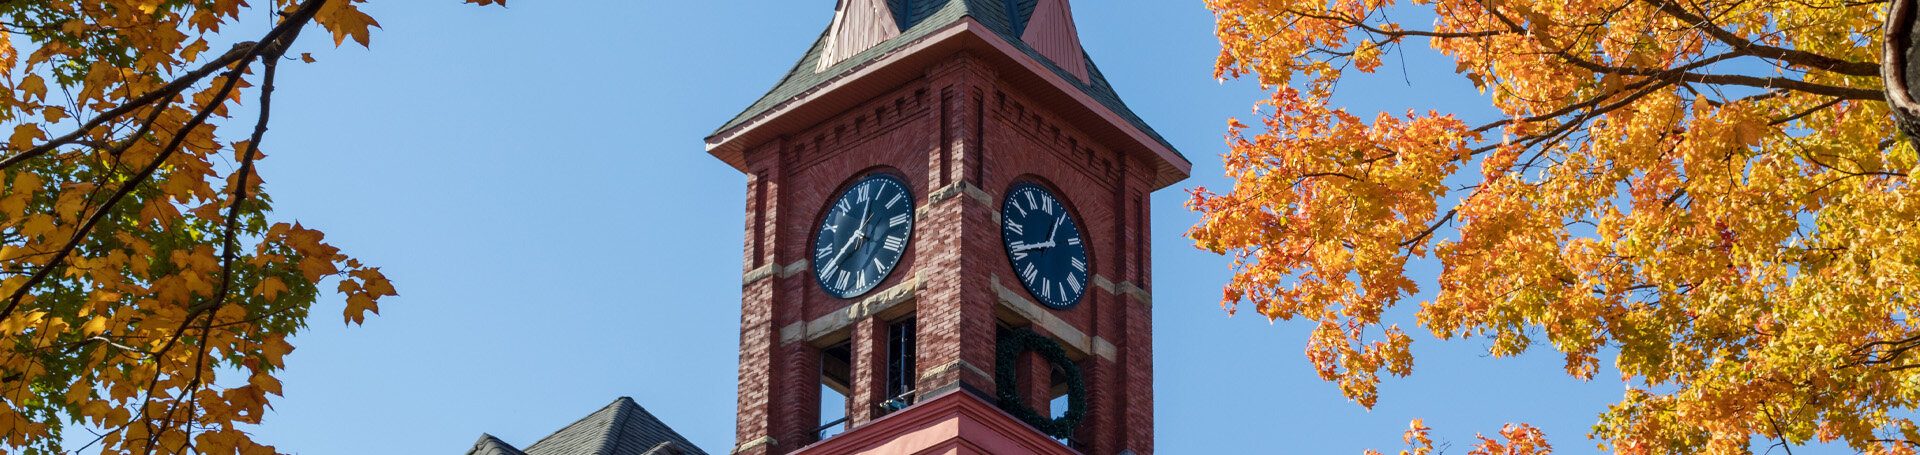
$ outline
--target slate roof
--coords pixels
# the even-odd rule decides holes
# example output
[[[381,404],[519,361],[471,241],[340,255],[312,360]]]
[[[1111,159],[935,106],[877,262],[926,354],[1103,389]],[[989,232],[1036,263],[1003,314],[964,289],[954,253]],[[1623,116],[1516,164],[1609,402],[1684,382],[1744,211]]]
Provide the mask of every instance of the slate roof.
[[[612,403],[521,450],[490,435],[482,435],[467,455],[708,455],[629,398],[621,397]]]
[[[855,55],[823,71],[815,71],[826,46],[827,32],[823,33],[780,82],[764,96],[714,132],[713,137],[743,125],[812,89],[961,20],[970,17],[998,34],[1009,43],[1056,72],[1062,79],[1075,86],[1168,149],[1180,153],[1173,146],[1126,105],[1089,56],[1086,57],[1089,78],[1084,82],[1064,70],[1026,44],[1021,37],[1039,0],[888,0],[887,4],[900,24],[901,35]]]
[[[524,453],[511,445],[497,438],[490,434],[483,434],[472,449],[467,453],[470,455],[525,455]]]

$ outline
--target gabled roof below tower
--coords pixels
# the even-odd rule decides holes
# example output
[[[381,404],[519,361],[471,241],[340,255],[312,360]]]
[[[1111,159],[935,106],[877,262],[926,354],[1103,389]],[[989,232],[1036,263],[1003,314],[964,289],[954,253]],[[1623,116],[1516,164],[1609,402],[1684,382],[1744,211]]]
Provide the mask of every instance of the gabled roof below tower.
[[[522,450],[490,435],[483,435],[467,455],[705,455],[707,454],[629,398],[622,397],[607,406],[583,418]]]
[[[1178,176],[1164,183],[1169,184],[1184,177],[1191,164],[1171,144],[1128,107],[1083,49],[1079,51],[1087,71],[1084,78],[1058,64],[1026,42],[1023,37],[1041,0],[885,0],[899,26],[900,34],[822,68],[821,62],[831,42],[832,28],[823,33],[780,82],[758,100],[707,138],[709,149],[724,160],[739,166],[735,160],[738,150],[715,150],[724,146],[741,146],[730,143],[744,131],[755,127],[826,87],[870,71],[877,64],[922,47],[958,28],[991,35],[1017,53],[1041,66],[1037,69],[1065,85],[1062,89],[1088,101],[1116,121],[1135,131],[1148,147],[1158,149]]]

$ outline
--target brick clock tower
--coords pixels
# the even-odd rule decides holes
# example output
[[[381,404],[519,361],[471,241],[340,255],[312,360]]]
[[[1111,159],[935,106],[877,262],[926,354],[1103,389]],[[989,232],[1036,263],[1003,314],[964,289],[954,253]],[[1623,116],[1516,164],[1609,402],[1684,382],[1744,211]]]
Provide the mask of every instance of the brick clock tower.
[[[748,175],[737,432],[733,454],[1149,454],[1154,451],[1149,194],[1186,178],[1191,164],[1124,105],[1081,47],[1068,0],[840,0],[827,30],[777,86],[706,140],[709,152]]]

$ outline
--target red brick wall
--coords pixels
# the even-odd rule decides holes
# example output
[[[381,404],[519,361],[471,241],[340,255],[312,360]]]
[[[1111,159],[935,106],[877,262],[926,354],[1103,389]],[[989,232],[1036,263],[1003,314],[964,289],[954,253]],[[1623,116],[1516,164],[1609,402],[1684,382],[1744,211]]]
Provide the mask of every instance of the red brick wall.
[[[749,279],[743,290],[738,444],[751,447],[743,453],[785,454],[812,442],[811,431],[818,426],[818,347],[806,342],[782,343],[780,329],[844,311],[851,302],[827,296],[815,283],[809,269],[787,267],[807,261],[818,218],[843,186],[876,169],[899,174],[915,194],[920,211],[911,245],[897,270],[875,289],[883,291],[918,275],[920,287],[911,304],[918,318],[919,390],[924,395],[961,387],[991,394],[998,298],[991,287],[994,279],[1011,289],[1020,289],[1001,245],[996,215],[1003,192],[1018,182],[1042,182],[1063,197],[1080,222],[1094,273],[1108,281],[1148,288],[1144,195],[1150,191],[1150,166],[1140,158],[1124,156],[1059,120],[1050,107],[1029,101],[978,60],[957,56],[928,70],[927,75],[830,120],[749,149],[746,158],[749,173],[746,262]],[[1117,349],[1112,359],[1091,355],[1081,361],[1090,391],[1090,413],[1075,441],[1086,453],[1152,452],[1151,312],[1145,301],[1090,285],[1085,300],[1076,308],[1052,313],[1086,335],[1102,338]],[[851,327],[855,350],[855,423],[867,422],[872,401],[882,400],[885,324],[865,320]],[[962,183],[988,195],[989,202],[963,192],[945,191],[937,201],[932,196]],[[777,444],[757,444],[770,435]],[[1028,384],[1037,393],[1044,384]]]

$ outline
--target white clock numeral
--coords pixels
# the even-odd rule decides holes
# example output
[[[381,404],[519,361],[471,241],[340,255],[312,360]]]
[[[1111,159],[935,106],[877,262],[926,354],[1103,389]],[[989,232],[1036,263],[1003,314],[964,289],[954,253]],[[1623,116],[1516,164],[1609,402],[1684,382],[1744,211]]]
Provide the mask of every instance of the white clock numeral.
[[[1086,272],[1086,263],[1079,258],[1075,257],[1076,258],[1071,258],[1071,265],[1076,269],[1082,272]]]
[[[851,204],[849,200],[843,198],[836,203],[836,208],[840,213],[845,214],[851,211]]]
[[[1036,210],[1040,208],[1039,207],[1035,198],[1035,194],[1031,190],[1023,193],[1027,201],[1029,207]]]
[[[1013,260],[1020,261],[1025,260],[1028,256],[1028,254],[1024,252],[1017,252],[1013,254]]]
[[[869,181],[869,183],[860,185],[858,188],[857,193],[858,202],[868,202],[871,184]]]
[[[891,236],[884,239],[883,244],[884,249],[897,253],[902,251],[906,245],[906,239],[902,237],[895,237]]]
[[[1066,282],[1071,288],[1074,293],[1080,293],[1083,289],[1082,285],[1075,275],[1070,273]]]
[[[1042,276],[1041,280],[1040,289],[1042,289],[1042,294],[1050,294],[1052,289],[1052,285],[1050,279]]]
[[[1082,241],[1079,237],[1074,237],[1067,240],[1067,244],[1075,246],[1081,245]]]
[[[832,246],[821,246],[817,252],[817,258],[822,259],[826,258],[832,254],[833,250]]]
[[[1032,263],[1028,263],[1021,273],[1021,277],[1024,282],[1031,284],[1036,277],[1038,272],[1036,267]]]
[[[1054,208],[1056,205],[1050,196],[1041,195],[1041,199],[1043,203],[1039,208],[1045,213],[1050,215],[1054,213]]]
[[[835,287],[842,290],[848,289],[847,288],[852,275],[849,271],[842,270],[838,272],[838,276]]]
[[[904,214],[897,215],[891,218],[889,222],[889,227],[897,227],[911,223],[911,214],[902,213]]]
[[[856,288],[865,288],[867,285],[867,278],[866,271],[862,270],[856,276],[855,285],[856,283]]]
[[[1061,284],[1059,287],[1061,299],[1059,300],[1063,303],[1069,300],[1069,295],[1070,295],[1067,291],[1065,284]]]
[[[901,194],[896,194],[885,204],[885,208],[891,209],[899,202],[904,199],[905,195],[904,193],[899,193]]]
[[[1024,226],[1019,223],[1009,220],[1006,224],[1006,229],[1016,235],[1024,235]]]
[[[882,271],[887,269],[885,263],[878,258],[873,258],[872,263],[875,271]]]

